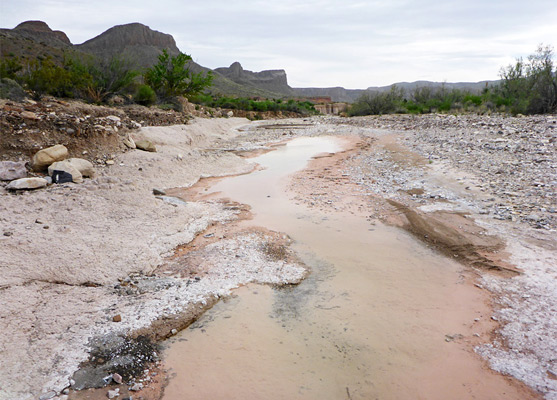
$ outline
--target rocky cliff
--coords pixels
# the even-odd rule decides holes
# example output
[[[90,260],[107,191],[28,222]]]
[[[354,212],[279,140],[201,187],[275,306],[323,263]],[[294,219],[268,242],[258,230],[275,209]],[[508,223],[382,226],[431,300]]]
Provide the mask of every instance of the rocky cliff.
[[[229,79],[241,85],[253,86],[253,87],[289,96],[294,96],[295,94],[293,89],[288,85],[286,72],[282,69],[276,70],[267,70],[259,72],[253,72],[248,70],[244,70],[239,62],[235,62],[227,68],[225,67],[215,69],[216,72]]]

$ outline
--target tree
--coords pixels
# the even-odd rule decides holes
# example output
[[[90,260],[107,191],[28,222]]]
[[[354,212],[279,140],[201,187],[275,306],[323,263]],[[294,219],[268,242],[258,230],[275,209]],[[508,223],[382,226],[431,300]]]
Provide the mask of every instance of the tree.
[[[515,63],[501,69],[500,74],[502,81],[496,92],[503,98],[505,103],[510,106],[513,114],[523,113],[534,114],[553,112],[557,110],[557,71],[553,71],[553,50],[551,46],[547,46],[539,45],[536,53],[529,56],[527,62],[520,58],[516,59]]]
[[[65,62],[65,67],[77,76],[90,77],[82,86],[84,94],[89,100],[97,103],[101,103],[105,101],[112,95],[124,93],[132,84],[134,80],[140,73],[133,69],[133,62],[120,56],[114,56],[108,60],[67,58]]]
[[[158,63],[147,70],[144,75],[145,82],[153,89],[161,99],[168,100],[180,96],[190,97],[199,94],[212,84],[213,75],[210,71],[205,74],[201,73],[192,73],[187,65],[192,59],[189,55],[182,53],[171,57],[166,49],[158,56]]]
[[[374,115],[378,115],[395,112],[404,98],[404,90],[393,84],[388,92],[374,92],[368,91],[361,95],[355,103],[351,106],[349,113],[352,116]]]

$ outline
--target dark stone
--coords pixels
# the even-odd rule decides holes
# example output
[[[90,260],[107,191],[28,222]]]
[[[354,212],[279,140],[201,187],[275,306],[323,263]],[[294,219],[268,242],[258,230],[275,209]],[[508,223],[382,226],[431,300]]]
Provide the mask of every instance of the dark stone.
[[[52,182],[57,184],[71,182],[73,181],[73,178],[71,174],[67,172],[63,171],[55,170],[52,174]]]

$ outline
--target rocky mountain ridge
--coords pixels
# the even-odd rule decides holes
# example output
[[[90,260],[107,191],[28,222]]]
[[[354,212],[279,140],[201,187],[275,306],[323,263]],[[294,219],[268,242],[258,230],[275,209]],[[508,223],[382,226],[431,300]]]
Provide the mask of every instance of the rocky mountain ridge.
[[[235,62],[227,68],[226,67],[216,68],[214,71],[239,84],[253,86],[290,96],[294,96],[295,92],[288,84],[286,71],[282,69],[274,70],[267,70],[259,72],[253,72],[248,70],[244,70],[239,62]]]
[[[146,68],[157,62],[157,57],[166,48],[172,56],[181,52],[172,35],[153,30],[147,26],[137,22],[115,26],[95,37],[81,44],[72,44],[64,32],[51,29],[44,21],[26,21],[11,29],[0,29],[0,56],[5,57],[16,55],[23,59],[31,59],[48,56],[61,62],[68,51],[78,54],[91,54],[103,58],[110,58],[116,55],[123,55],[140,68]],[[227,67],[213,69],[214,77],[211,93],[231,96],[272,98],[305,97],[330,97],[333,102],[354,102],[364,91],[388,91],[392,85],[362,89],[346,89],[342,87],[320,88],[292,88],[288,83],[286,71],[282,69],[267,70],[256,72],[245,70],[238,61]],[[474,83],[463,82],[457,83],[419,81],[395,83],[407,91],[420,87],[459,89],[479,91],[495,81],[485,81]],[[191,61],[189,67],[194,73],[207,72],[212,70]]]

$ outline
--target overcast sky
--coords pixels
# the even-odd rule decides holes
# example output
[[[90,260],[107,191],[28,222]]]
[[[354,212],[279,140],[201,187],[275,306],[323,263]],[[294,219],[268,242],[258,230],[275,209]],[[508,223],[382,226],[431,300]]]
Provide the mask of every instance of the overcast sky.
[[[351,0],[278,0],[274,1],[244,0],[132,0],[0,0],[0,28],[12,28],[26,20],[43,20],[53,29],[65,32],[73,43],[78,44],[96,36],[115,25],[140,22],[155,30],[173,35],[181,51],[190,54],[199,64],[211,68],[227,66],[237,60],[247,70],[286,69],[291,87],[318,87],[341,86],[348,88],[362,88],[387,85],[397,82],[423,80],[455,82],[497,79],[500,67],[511,63],[515,58],[533,53],[540,43],[557,46],[557,0],[466,0],[462,1],[404,0],[365,1]]]

